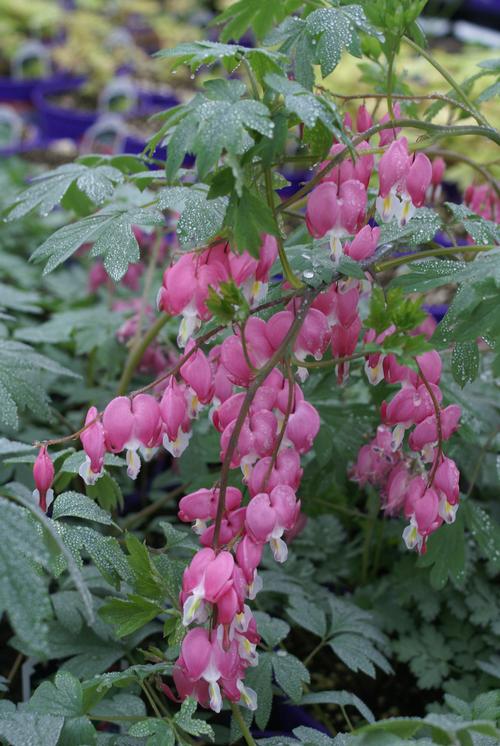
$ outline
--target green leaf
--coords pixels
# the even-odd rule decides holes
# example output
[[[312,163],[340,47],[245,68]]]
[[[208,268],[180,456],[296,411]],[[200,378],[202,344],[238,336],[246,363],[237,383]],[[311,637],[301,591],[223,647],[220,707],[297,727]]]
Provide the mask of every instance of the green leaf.
[[[419,565],[423,567],[431,567],[430,580],[433,587],[439,590],[445,586],[449,577],[456,584],[461,585],[465,577],[465,551],[464,518],[463,511],[459,509],[455,522],[450,525],[443,526],[441,531],[429,536],[426,553],[419,558]]]
[[[146,741],[146,746],[175,746],[175,733],[170,724],[157,719],[150,718],[133,724],[128,732],[131,737],[142,738],[152,736]]]
[[[452,213],[456,221],[462,223],[463,227],[472,237],[476,243],[485,245],[498,243],[500,240],[500,229],[497,224],[480,216],[465,205],[446,202],[445,205]]]
[[[205,735],[212,741],[214,740],[215,736],[213,729],[205,720],[195,719],[192,717],[196,711],[197,707],[197,703],[193,698],[188,698],[183,701],[180,710],[174,715],[174,721],[178,726],[191,735],[198,736]]]
[[[105,691],[113,687],[124,688],[136,683],[140,683],[150,677],[160,675],[168,675],[172,673],[172,665],[165,663],[160,663],[156,664],[138,664],[127,668],[122,671],[115,671],[95,676],[91,683],[97,686],[98,691]]]
[[[460,509],[464,511],[466,524],[475,540],[479,546],[485,558],[496,568],[500,568],[500,525],[474,500],[468,499]]]
[[[426,313],[422,310],[420,298],[415,300],[405,296],[401,289],[391,289],[385,292],[379,287],[375,287],[370,302],[370,312],[366,322],[367,326],[380,333],[392,325],[400,332],[410,332],[426,319]],[[387,344],[394,344],[393,334],[387,338]]]
[[[316,704],[332,704],[342,706],[346,706],[350,705],[356,708],[362,717],[371,723],[375,721],[374,715],[368,707],[355,695],[346,691],[325,691],[323,692],[316,692],[307,694],[303,696],[300,702],[300,706]]]
[[[476,342],[457,342],[453,348],[452,359],[452,373],[456,382],[463,388],[467,382],[471,382],[476,379],[479,369],[479,352]]]
[[[91,256],[104,255],[104,267],[113,280],[119,281],[127,271],[128,264],[138,262],[140,258],[139,247],[132,229],[133,225],[148,226],[162,224],[164,220],[163,215],[158,210],[151,208],[139,208],[131,209],[129,205],[124,209],[117,209],[116,205],[110,205],[99,212],[74,223],[62,227],[46,240],[32,255],[32,260],[40,261],[47,260],[43,273],[45,276],[66,260],[84,243],[93,243]]]
[[[313,128],[319,120],[327,129],[338,138],[342,132],[342,122],[334,105],[325,99],[317,97],[299,83],[277,74],[272,73],[265,76],[265,82],[272,90],[283,95],[286,108],[308,127]]]
[[[294,656],[282,650],[271,656],[272,664],[277,683],[290,698],[295,702],[300,701],[303,691],[303,685],[310,682],[310,676],[306,667]]]
[[[493,98],[500,96],[500,80],[497,80],[492,84],[487,87],[481,92],[477,98],[477,103],[482,103],[490,100]]]
[[[241,99],[247,89],[241,81],[216,79],[205,83],[203,93],[197,94],[169,129],[168,140],[174,140],[174,148],[171,162],[167,162],[168,178],[172,179],[185,153],[194,153],[196,157],[196,167],[201,178],[205,177],[211,169],[217,166],[222,155],[226,154],[236,159],[249,149],[260,136],[271,139],[273,135],[273,125],[268,108],[262,103],[253,99]]]
[[[383,645],[385,638],[373,624],[370,614],[347,602],[334,597],[330,595],[329,600],[331,611],[330,639],[328,643],[333,652],[353,671],[361,671],[374,678],[376,665],[387,673],[392,670],[386,659],[375,647],[373,641]]]
[[[59,671],[56,675],[53,683],[49,681],[42,682],[33,695],[30,700],[29,706],[31,710],[39,713],[68,716],[74,717],[84,715],[86,711],[84,703],[83,689],[81,684],[78,679],[68,672],[64,671]]]
[[[292,596],[290,599],[290,607],[287,608],[287,614],[293,621],[303,628],[320,637],[324,637],[326,633],[326,615],[320,607],[307,600],[302,596]]]
[[[258,665],[247,670],[245,678],[245,683],[256,692],[257,696],[258,708],[255,714],[255,720],[258,726],[261,730],[265,730],[271,714],[273,696],[272,689],[272,655],[267,653],[260,653]]]
[[[51,359],[36,352],[29,346],[18,342],[0,339],[0,397],[2,401],[2,406],[0,412],[0,421],[10,428],[17,429],[19,425],[19,409],[30,409],[33,415],[37,415],[42,419],[50,419],[46,389],[48,382],[44,383],[43,372],[56,376],[62,376],[78,378],[76,374]]]
[[[0,559],[2,570],[0,581],[0,613],[7,613],[11,624],[20,639],[37,642],[42,650],[47,633],[47,621],[52,615],[46,580],[43,575],[35,571],[34,563],[45,566],[49,563],[49,553],[43,542],[42,537],[26,510],[0,497]]]
[[[203,65],[210,66],[216,63],[222,63],[228,72],[231,72],[241,64],[241,60],[245,58],[255,71],[261,72],[265,70],[280,70],[280,66],[286,62],[286,58],[282,55],[267,49],[255,47],[250,48],[237,44],[229,44],[204,40],[182,43],[175,47],[162,50],[156,53],[156,57],[171,59],[175,61],[171,69],[175,69],[182,64],[188,65],[192,71],[196,71]]]
[[[40,715],[29,713],[24,711],[10,714],[4,717],[0,717],[0,735],[11,746],[56,746],[59,742],[59,738],[64,722],[64,717],[55,717],[51,715]]]
[[[360,31],[379,38],[379,34],[367,20],[364,10],[361,5],[354,4],[340,7],[322,8],[315,10],[304,19],[296,17],[288,18],[276,29],[267,36],[266,43],[270,45],[281,44],[279,51],[287,54],[292,58],[296,80],[308,88],[312,88],[314,82],[313,65],[319,64],[323,78],[333,71],[339,62],[344,49],[356,57],[362,57],[362,52],[359,35]]]
[[[117,636],[122,637],[132,633],[154,619],[165,611],[161,606],[141,596],[135,595],[130,595],[125,599],[121,599],[115,598],[111,599],[103,606],[99,610],[99,615],[107,622],[115,627]]]
[[[131,581],[131,571],[127,563],[126,557],[115,537],[105,536],[91,528],[86,526],[71,526],[59,523],[58,528],[64,543],[76,558],[81,562],[81,555],[86,554],[92,559],[98,570],[108,582],[117,587],[121,579]]]
[[[128,534],[125,541],[129,553],[127,559],[129,565],[132,572],[133,578],[132,582],[135,590],[140,594],[152,599],[162,600],[164,597],[164,583],[158,570],[152,561],[146,546],[142,543],[132,534]]]
[[[258,251],[262,242],[262,234],[267,233],[278,236],[278,228],[271,209],[265,201],[255,193],[244,187],[241,198],[234,194],[229,204],[225,219],[225,226],[232,231],[232,245],[241,252],[246,250],[254,256],[258,258]]]
[[[106,525],[115,525],[109,514],[97,506],[94,501],[85,495],[74,491],[70,491],[59,494],[54,503],[52,518],[55,520],[65,517],[75,517],[90,521],[97,522]]]
[[[396,220],[389,223],[382,223],[379,240],[379,244],[392,243],[397,242],[409,247],[419,247],[423,244],[432,241],[441,227],[442,221],[439,214],[429,208],[418,208],[413,216],[404,226],[400,226]]]
[[[45,216],[61,201],[69,188],[73,184],[95,204],[100,204],[112,196],[116,185],[122,182],[124,178],[121,171],[109,165],[100,165],[90,168],[80,163],[76,162],[62,165],[52,171],[34,178],[30,186],[14,198],[8,205],[9,210],[8,219],[12,220],[17,219],[36,209],[40,215]]]
[[[24,313],[39,314],[41,310],[40,308],[41,298],[37,293],[31,291],[27,291],[12,287],[0,282],[0,308],[6,309],[10,309]]]
[[[406,292],[426,292],[436,287],[452,283],[465,283],[472,284],[489,278],[500,282],[500,264],[499,259],[500,251],[490,250],[484,254],[478,255],[473,261],[467,262],[444,259],[437,259],[413,263],[409,272],[394,278],[391,282],[391,287],[400,287]]]
[[[228,202],[227,197],[207,198],[207,189],[203,184],[192,188],[180,187],[167,187],[159,192],[159,203],[162,209],[173,209],[181,213],[177,226],[177,234],[183,248],[189,248],[204,245],[219,233],[222,227]]]
[[[343,274],[349,277],[353,277],[359,279],[365,279],[365,274],[362,268],[358,262],[354,260],[347,256],[343,256],[340,261],[338,267],[338,271]]]
[[[290,626],[284,621],[280,619],[270,617],[269,615],[263,612],[254,612],[255,617],[259,633],[270,648],[274,648],[287,636],[290,631]]]
[[[273,26],[277,25],[285,18],[302,5],[301,0],[283,0],[279,3],[271,4],[265,0],[238,0],[216,17],[213,23],[218,25],[226,24],[220,33],[220,40],[225,42],[231,39],[240,39],[247,30],[251,29],[259,39],[263,38]]]

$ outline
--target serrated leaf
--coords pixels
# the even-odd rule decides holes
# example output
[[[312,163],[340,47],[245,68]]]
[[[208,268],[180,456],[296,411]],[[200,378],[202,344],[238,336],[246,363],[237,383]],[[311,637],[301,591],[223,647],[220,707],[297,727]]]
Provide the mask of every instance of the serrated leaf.
[[[318,121],[322,122],[329,131],[339,137],[342,130],[342,123],[335,107],[325,99],[315,96],[299,83],[277,74],[272,73],[265,76],[265,82],[272,90],[283,95],[286,108],[293,113],[309,128],[313,128]]]
[[[318,606],[301,596],[292,596],[290,599],[290,607],[287,608],[287,613],[295,623],[316,635],[322,638],[326,633],[326,616],[323,610]]]
[[[281,650],[272,656],[272,664],[277,683],[283,690],[294,702],[298,702],[302,696],[304,683],[310,683],[310,676],[308,671],[301,661],[291,654]]]
[[[56,206],[60,203],[70,186],[74,184],[95,204],[100,204],[113,195],[116,184],[122,183],[124,178],[121,171],[109,165],[98,165],[91,168],[81,163],[76,163],[63,164],[54,170],[33,179],[31,185],[12,200],[8,206],[9,210],[8,219],[12,220],[17,219],[36,209],[40,215],[45,216]]]
[[[264,37],[272,27],[278,24],[302,4],[301,0],[283,0],[278,4],[271,4],[265,0],[253,0],[249,2],[245,0],[238,0],[222,13],[216,17],[213,23],[218,25],[226,24],[220,33],[220,39],[224,42],[230,39],[240,39],[249,28],[255,33],[259,39]]]
[[[462,223],[465,229],[472,237],[476,243],[488,245],[500,242],[500,229],[497,224],[490,220],[486,219],[474,212],[464,204],[457,204],[446,201],[445,205],[452,213],[456,221]]]
[[[429,537],[426,554],[419,557],[419,565],[425,567],[431,567],[430,580],[433,587],[439,590],[445,586],[449,577],[458,585],[463,583],[465,576],[465,552],[464,519],[463,511],[459,510],[455,522],[450,525],[443,526],[440,532]]]
[[[78,679],[68,672],[64,671],[59,671],[56,675],[53,683],[49,681],[43,681],[32,696],[29,704],[30,710],[44,714],[71,716],[77,717],[85,714],[85,710],[83,692],[82,686]]]
[[[188,733],[195,736],[205,735],[212,741],[214,740],[215,736],[214,732],[210,724],[203,720],[192,718],[197,708],[197,701],[189,697],[183,701],[180,709],[174,717],[175,723]]]
[[[77,374],[62,366],[55,361],[36,352],[27,345],[10,340],[0,340],[0,397],[2,401],[2,406],[0,410],[0,420],[7,426],[17,430],[19,424],[18,413],[19,408],[30,408],[33,413],[49,419],[48,396],[41,380],[41,373],[45,372],[58,376],[67,376],[78,378]]]
[[[181,43],[175,47],[161,50],[154,55],[157,57],[169,59],[175,61],[171,69],[175,69],[182,64],[188,65],[192,71],[197,70],[203,65],[208,66],[222,62],[229,73],[241,64],[243,58],[247,59],[252,68],[262,71],[262,67],[269,69],[279,70],[281,65],[287,60],[283,55],[265,48],[253,47],[246,47],[239,44],[230,44],[205,40]]]
[[[266,105],[253,99],[241,98],[247,89],[241,81],[216,79],[205,83],[203,93],[199,93],[184,109],[181,116],[171,126],[168,132],[167,141],[174,140],[174,149],[171,159],[167,164],[169,180],[175,175],[176,167],[187,152],[195,154],[198,173],[202,179],[218,164],[222,155],[226,154],[235,160],[249,149],[259,137],[272,138],[274,126],[270,116],[270,112]],[[181,132],[176,134],[180,127]]]
[[[490,278],[500,282],[500,262],[498,261],[500,254],[499,250],[490,250],[483,255],[477,256],[473,261],[467,262],[444,259],[437,259],[412,263],[411,271],[394,278],[391,282],[390,287],[400,287],[406,292],[426,292],[436,287],[451,283],[460,283],[464,282],[471,284]]]
[[[232,233],[232,244],[242,253],[245,249],[254,256],[258,256],[258,250],[261,245],[263,233],[278,235],[279,230],[270,207],[260,196],[244,187],[240,199],[235,193],[229,203],[225,219],[225,225]]]
[[[99,609],[99,614],[105,621],[114,626],[118,638],[131,634],[151,621],[164,612],[164,609],[156,603],[137,595],[130,595],[125,599],[115,598],[111,599]]]
[[[75,517],[107,525],[115,525],[109,514],[97,506],[94,501],[85,495],[74,491],[70,491],[59,494],[55,500],[53,510],[52,519],[57,520],[66,517]]]
[[[31,260],[42,261],[47,259],[43,274],[49,273],[66,260],[84,243],[93,243],[91,256],[104,256],[105,269],[113,280],[119,281],[127,270],[129,263],[137,263],[140,258],[139,247],[132,229],[133,225],[148,226],[163,224],[163,216],[158,210],[151,208],[135,208],[117,209],[116,205],[110,205],[99,212],[74,223],[62,227],[46,240],[32,255]]]
[[[42,649],[47,635],[47,620],[53,615],[48,594],[47,581],[42,574],[36,572],[32,563],[48,566],[49,554],[43,542],[42,537],[26,510],[0,497],[0,560],[2,567],[0,582],[0,613],[7,613],[10,622],[16,633],[21,639],[37,641]]]

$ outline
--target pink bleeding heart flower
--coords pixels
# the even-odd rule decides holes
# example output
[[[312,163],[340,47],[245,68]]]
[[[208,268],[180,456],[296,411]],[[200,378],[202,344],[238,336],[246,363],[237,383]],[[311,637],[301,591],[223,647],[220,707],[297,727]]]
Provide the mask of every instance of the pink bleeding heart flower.
[[[212,400],[214,392],[214,387],[211,367],[208,359],[201,349],[198,348],[194,353],[190,355],[184,364],[180,367],[180,374],[184,380],[190,387],[195,394],[191,398],[190,407],[194,417],[198,411],[198,403],[207,404]],[[196,344],[192,340],[186,347],[186,353],[190,352]]]
[[[232,542],[242,533],[245,520],[246,507],[235,509],[237,510],[228,510],[226,505],[226,513],[221,522],[218,539],[219,545],[226,546]],[[215,532],[215,523],[203,530],[200,536],[200,545],[208,547],[213,544]]]
[[[286,560],[288,552],[286,543],[281,538],[285,530],[292,530],[300,510],[300,501],[297,501],[294,490],[286,485],[281,485],[274,488],[270,494],[260,493],[254,496],[247,507],[245,525],[251,537],[255,542],[262,543],[270,542],[270,546],[276,561],[282,562]]]
[[[198,533],[206,528],[206,521],[215,519],[216,515],[220,491],[218,488],[214,489],[205,489],[203,488],[185,496],[180,500],[178,516],[181,521],[186,522],[195,522],[195,529]],[[225,495],[225,511],[233,511],[240,507],[242,499],[241,491],[237,487],[228,486]]]
[[[439,498],[439,516],[447,523],[451,523],[454,521],[459,501],[459,484],[460,474],[455,462],[448,457],[444,457],[435,472],[433,484],[434,489],[438,492]]]
[[[354,353],[357,345],[361,328],[361,321],[358,316],[348,328],[336,323],[332,330],[332,354],[334,358],[348,357]],[[339,383],[342,383],[349,369],[349,362],[342,362],[338,364],[337,375]]]
[[[439,500],[436,491],[431,488],[427,488],[423,493],[421,497],[415,501],[413,514],[411,516],[409,526],[406,527],[403,533],[403,539],[408,549],[412,549],[416,547],[419,553],[425,553],[427,537],[443,522],[439,515]]]
[[[187,446],[191,435],[188,412],[188,403],[185,385],[177,383],[173,375],[169,380],[160,402],[160,413],[162,418],[164,434],[163,437],[163,446],[174,457],[180,457]]]
[[[241,701],[249,708],[256,709],[256,693],[244,685],[240,676],[242,669],[237,642],[233,640],[226,650],[222,644],[222,627],[219,626],[216,633],[212,633],[212,640],[207,629],[199,628],[191,630],[184,639],[181,648],[181,654],[174,668],[173,677],[178,691],[182,699],[188,696],[194,696],[202,706],[209,707],[215,712],[221,712],[223,694],[234,701]]]
[[[358,109],[356,117],[356,129],[358,133],[362,133],[369,129],[373,126],[373,120],[366,107],[363,103]]]
[[[433,159],[432,164],[432,177],[431,181],[432,185],[436,187],[440,185],[443,179],[444,173],[446,167],[446,163],[442,157],[438,157]]]
[[[411,476],[406,463],[400,462],[390,471],[386,486],[384,490],[384,502],[383,506],[384,512],[388,515],[396,515],[404,505]]]
[[[162,427],[162,422],[160,410],[158,403],[152,396],[145,394],[139,394],[131,400],[127,397],[121,396],[114,399],[108,404],[104,411],[102,420],[105,434],[106,449],[117,454],[126,448],[127,472],[131,479],[135,479],[140,469],[140,460],[137,452],[140,448],[146,458],[150,458],[154,449],[158,444]]]
[[[409,446],[414,451],[422,451],[425,446],[432,446],[438,442],[438,430],[435,414],[428,417],[417,425],[410,435],[409,440]],[[441,431],[443,440],[448,440],[456,430],[461,416],[461,408],[457,405],[450,405],[440,411]]]
[[[42,445],[33,466],[33,474],[35,485],[35,489],[32,494],[34,499],[38,500],[40,509],[45,512],[54,500],[54,494],[52,489],[52,485],[55,473],[53,464],[47,450],[47,446]]]
[[[254,463],[257,458],[271,455],[275,446],[278,429],[277,419],[273,412],[262,410],[251,414],[246,419],[241,430],[231,461],[231,467],[234,468],[241,465],[245,478],[249,473],[250,465]],[[221,437],[221,461],[225,458],[227,449],[237,421],[233,420],[224,430]]]
[[[294,412],[290,415],[285,432],[286,437],[293,445],[300,454],[308,452],[312,447],[315,438],[319,431],[320,425],[320,417],[315,407],[305,400],[298,403]]]
[[[393,141],[401,131],[401,127],[393,127],[382,130],[379,134],[379,141],[380,147],[384,147]],[[401,115],[401,111],[399,103],[395,103],[393,107],[394,118],[399,119]],[[381,123],[385,123],[391,121],[390,113],[388,113],[381,118]]]
[[[432,174],[432,166],[426,155],[419,152],[414,159],[409,155],[406,137],[394,141],[379,162],[379,175],[380,195],[377,200],[376,206],[382,220],[386,222],[396,218],[401,226],[406,224],[413,215],[416,208],[422,206],[426,192],[431,182]]]
[[[252,594],[252,587],[249,588],[248,595],[251,599],[255,597],[256,587],[256,571],[262,557],[263,549],[264,545],[260,542],[256,542],[246,533],[238,544],[236,550],[236,557],[238,565],[242,570],[246,579],[248,584],[253,587],[254,592]]]
[[[309,354],[316,360],[321,360],[330,342],[331,334],[327,318],[320,310],[311,308],[307,313],[294,345],[294,350],[296,357],[300,360],[304,360]]]
[[[331,182],[323,182],[314,189],[308,196],[306,212],[306,224],[310,234],[316,238],[321,238],[336,227],[340,212],[340,207],[338,201],[336,184]]]
[[[103,475],[104,458],[106,451],[104,428],[99,418],[99,414],[96,407],[90,407],[85,420],[85,428],[79,437],[86,455],[86,459],[79,468],[79,473],[85,483],[90,485],[94,484]]]
[[[426,380],[432,384],[438,385],[439,383],[442,371],[442,361],[439,353],[435,350],[431,350],[416,357],[417,362]]]
[[[274,463],[271,456],[258,460],[252,469],[248,481],[248,488],[252,497],[261,492],[269,492],[280,484],[287,485],[297,491],[303,471],[300,465],[300,457],[297,451],[293,448],[286,448],[279,451]]]
[[[207,604],[214,604],[232,587],[233,581],[234,560],[232,554],[227,551],[222,551],[216,555],[213,549],[207,547],[198,551],[184,572],[180,600],[183,611],[183,624],[188,627],[193,621],[204,622],[208,616]]]
[[[420,152],[416,154],[413,162],[406,177],[406,190],[410,197],[415,207],[421,207],[424,203],[426,192],[432,180],[432,166],[430,160],[425,154]]]
[[[352,241],[352,242],[344,244],[344,253],[354,260],[361,261],[368,258],[373,255],[376,249],[380,234],[380,228],[366,225],[357,233]]]

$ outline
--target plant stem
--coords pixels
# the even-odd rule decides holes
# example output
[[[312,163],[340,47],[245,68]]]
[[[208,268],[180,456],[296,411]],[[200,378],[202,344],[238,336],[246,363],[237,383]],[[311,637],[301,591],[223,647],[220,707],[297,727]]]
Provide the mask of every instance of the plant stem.
[[[285,278],[293,288],[298,288],[302,287],[302,283],[300,281],[295,275],[288,261],[282,237],[279,228],[277,218],[277,211],[274,202],[274,192],[272,184],[272,174],[270,168],[265,168],[264,173],[267,199],[269,207],[272,211],[276,221],[278,230],[277,240],[279,257],[283,270]]]
[[[387,82],[387,103],[389,115],[391,120],[394,120],[393,99],[394,70],[395,50],[393,48],[390,55],[388,59]]]
[[[14,662],[8,674],[7,679],[8,683],[11,684],[17,673],[23,661],[24,657],[24,653],[18,653]]]
[[[427,150],[427,155],[433,155],[442,156],[445,160],[453,162],[463,162],[475,170],[482,175],[484,179],[488,181],[499,197],[500,197],[500,187],[497,180],[494,177],[487,169],[485,164],[476,163],[473,159],[457,151],[451,151],[447,149],[433,148]]]
[[[455,91],[457,95],[469,109],[471,114],[479,124],[489,128],[490,125],[485,117],[477,109],[464,92],[459,84],[451,75],[435,58],[432,54],[408,37],[404,35],[404,39],[409,46],[420,55],[422,56],[436,69]]]
[[[143,520],[149,518],[157,512],[169,501],[174,499],[180,495],[188,485],[184,484],[170,492],[168,492],[154,502],[148,505],[140,511],[127,517],[123,522],[121,526],[122,530],[127,530],[138,523],[141,524]]]
[[[322,650],[326,642],[322,639],[315,647],[306,657],[303,662],[303,664],[307,667],[312,660],[319,651]]]
[[[394,267],[413,262],[423,258],[445,255],[454,255],[460,253],[477,253],[491,250],[498,247],[494,245],[485,245],[481,246],[467,246],[445,247],[438,249],[431,249],[422,251],[388,260],[374,266],[375,272],[383,271]]]
[[[156,337],[160,331],[170,318],[168,314],[161,314],[151,326],[146,333],[130,351],[127,361],[121,376],[117,391],[117,395],[124,395],[133,376],[137,367],[138,367],[147,348]]]
[[[239,707],[236,702],[230,702],[231,708],[234,717],[237,722],[247,746],[256,746],[256,743],[251,734],[249,729],[244,720]]]

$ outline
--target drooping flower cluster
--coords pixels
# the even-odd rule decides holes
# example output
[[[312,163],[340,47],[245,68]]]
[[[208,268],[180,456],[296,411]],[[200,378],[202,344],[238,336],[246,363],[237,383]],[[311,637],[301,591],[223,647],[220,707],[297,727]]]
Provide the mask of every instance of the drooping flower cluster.
[[[201,252],[184,253],[179,260],[165,270],[162,286],[158,294],[158,308],[174,316],[182,316],[178,338],[179,347],[183,347],[202,323],[210,319],[211,314],[206,305],[209,295],[209,288],[217,291],[222,283],[232,280],[239,286],[250,303],[258,302],[266,293],[270,270],[277,256],[277,245],[274,237],[265,235],[260,249],[258,260],[245,251],[240,255],[231,251],[228,243],[219,243]]]
[[[417,356],[418,372],[398,363],[393,355],[381,356],[375,361],[367,359],[367,370],[379,369],[382,376],[370,377],[375,384],[384,378],[387,383],[400,384],[400,389],[389,402],[383,401],[381,408],[381,424],[373,441],[360,449],[351,477],[362,485],[368,483],[380,488],[385,514],[390,515],[402,513],[409,522],[402,535],[408,548],[424,553],[428,537],[444,522],[450,523],[454,521],[459,499],[459,471],[454,461],[443,454],[442,445],[457,429],[461,414],[460,407],[454,404],[442,407],[442,393],[439,387],[442,365],[440,356],[435,350]],[[407,433],[408,448],[403,448]]]
[[[223,697],[256,708],[256,694],[244,684],[246,669],[257,664],[258,631],[248,602],[254,599],[262,584],[257,570],[267,544],[277,562],[286,561],[289,543],[304,524],[298,492],[302,475],[301,456],[309,452],[321,425],[318,411],[305,399],[300,383],[307,377],[307,366],[331,351],[339,383],[346,381],[351,359],[364,354],[357,351],[363,326],[360,300],[371,292],[371,279],[338,279],[306,302],[300,294],[266,319],[251,315],[207,353],[194,338],[195,331],[213,316],[207,301],[230,281],[238,287],[252,309],[264,298],[278,249],[275,237],[263,235],[258,260],[245,251],[237,255],[226,242],[183,254],[165,268],[157,306],[164,312],[180,318],[178,342],[185,352],[167,376],[164,352],[152,346],[141,365],[162,374],[160,389],[112,399],[101,414],[91,406],[80,436],[86,459],[78,471],[87,484],[94,484],[103,474],[106,454],[125,453],[128,475],[135,480],[141,467],[141,457],[148,461],[161,446],[178,458],[189,444],[192,422],[205,407],[220,437],[221,481],[184,496],[179,503],[179,520],[192,524],[201,546],[184,573],[179,601],[186,632],[173,675],[179,698],[192,697],[219,713]],[[368,482],[380,488],[387,515],[402,512],[411,521],[403,536],[408,546],[424,551],[428,535],[444,521],[453,521],[458,501],[458,469],[442,452],[442,443],[456,430],[461,411],[456,406],[441,408],[440,356],[432,351],[417,358],[418,371],[399,364],[393,355],[369,352],[365,368],[371,382],[399,383],[401,388],[389,402],[382,405],[382,423],[373,442],[361,449],[353,475],[361,485]],[[367,190],[376,164],[367,139],[356,146],[356,153],[331,170],[309,196],[305,216],[312,237],[329,239],[333,263],[345,256],[360,263],[375,255],[381,229],[369,220]],[[428,196],[433,198],[442,178],[441,163],[432,164],[423,154],[412,155],[396,127],[380,133],[380,145],[386,149],[378,164],[379,190],[377,208],[381,221],[395,219],[403,225]],[[35,464],[34,475],[41,508],[46,510],[52,497],[53,466],[43,445]],[[138,326],[152,312],[139,304],[117,333],[123,342],[135,337]],[[393,326],[378,334],[369,328],[362,342],[380,345],[397,330]],[[244,499],[241,489],[228,485],[228,470],[238,468],[250,498]],[[364,105],[357,111],[356,131],[363,134],[373,125]],[[330,157],[343,153],[345,145],[335,143]],[[130,282],[139,282],[139,270],[131,272]]]

